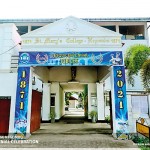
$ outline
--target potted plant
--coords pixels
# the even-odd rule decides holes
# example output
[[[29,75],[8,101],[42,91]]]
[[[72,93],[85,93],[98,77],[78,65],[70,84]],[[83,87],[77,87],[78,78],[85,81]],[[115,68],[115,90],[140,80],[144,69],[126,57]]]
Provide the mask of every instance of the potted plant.
[[[69,109],[69,100],[67,100],[69,99],[65,100],[65,106],[66,104],[65,109],[67,112]]]
[[[91,118],[93,123],[96,123],[98,115],[97,116],[97,111],[94,110],[89,113],[89,114]]]
[[[106,122],[109,123],[110,123],[110,116],[108,114],[105,118]]]
[[[51,123],[54,123],[55,121],[56,113],[52,111],[51,110],[50,115]]]

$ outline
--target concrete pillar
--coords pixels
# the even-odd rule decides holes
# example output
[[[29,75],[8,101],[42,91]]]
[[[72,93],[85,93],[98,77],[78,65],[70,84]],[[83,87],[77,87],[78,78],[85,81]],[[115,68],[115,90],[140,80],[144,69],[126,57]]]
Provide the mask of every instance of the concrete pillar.
[[[97,106],[93,105],[93,101],[92,103],[94,97],[96,101],[96,94],[97,90],[96,83],[88,83],[88,113],[89,113],[93,110],[97,111]],[[88,119],[91,119],[90,115],[88,115]],[[92,96],[92,94],[94,94],[95,92],[95,97]]]
[[[31,32],[31,25],[28,25],[28,33]]]
[[[43,90],[42,105],[42,121],[49,121],[50,120],[49,116],[50,110],[50,83],[43,83]]]
[[[119,25],[116,25],[116,32],[119,33]]]
[[[29,135],[27,135],[27,137],[30,136],[30,129],[31,117],[31,109],[32,95],[32,82],[33,72],[33,68],[30,68],[30,73],[29,84],[28,97],[28,107],[27,120],[27,132]]]
[[[104,91],[103,82],[101,83],[96,83],[97,85],[97,104],[98,116],[98,120],[104,120],[105,118],[104,114],[105,110],[104,103]]]

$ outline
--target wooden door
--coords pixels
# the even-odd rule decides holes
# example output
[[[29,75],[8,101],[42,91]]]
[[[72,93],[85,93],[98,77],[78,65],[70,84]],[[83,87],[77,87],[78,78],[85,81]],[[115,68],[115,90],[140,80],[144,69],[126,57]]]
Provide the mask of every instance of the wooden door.
[[[10,111],[10,104],[11,100],[9,99],[0,99],[0,135],[8,135],[9,129],[9,125]]]
[[[31,111],[31,118],[30,127],[30,131],[31,133],[35,131],[40,128],[41,116],[41,112],[42,98],[42,93],[34,90],[32,90],[32,96]]]

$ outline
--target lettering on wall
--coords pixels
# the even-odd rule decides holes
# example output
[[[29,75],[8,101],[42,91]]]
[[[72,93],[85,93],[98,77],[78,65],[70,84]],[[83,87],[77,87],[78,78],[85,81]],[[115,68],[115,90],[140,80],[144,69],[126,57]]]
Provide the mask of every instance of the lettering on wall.
[[[116,45],[120,46],[121,44],[121,38],[119,37],[96,37],[90,36],[88,37],[44,37],[28,38],[23,38],[23,45],[40,45],[57,46],[62,46],[64,45],[69,46],[73,45],[74,46],[79,46],[83,45],[85,47],[86,45],[90,46],[88,45],[95,46],[99,46],[103,45],[104,47],[106,44],[108,48],[108,45],[113,45],[118,46]]]

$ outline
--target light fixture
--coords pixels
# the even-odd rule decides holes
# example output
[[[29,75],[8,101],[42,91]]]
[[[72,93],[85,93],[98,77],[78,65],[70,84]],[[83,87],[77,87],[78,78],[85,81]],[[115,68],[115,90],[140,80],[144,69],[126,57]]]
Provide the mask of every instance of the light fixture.
[[[80,82],[75,80],[73,81],[68,81],[69,84],[78,83]]]

